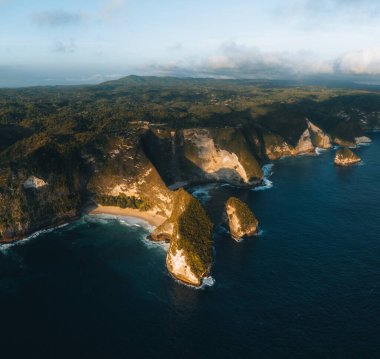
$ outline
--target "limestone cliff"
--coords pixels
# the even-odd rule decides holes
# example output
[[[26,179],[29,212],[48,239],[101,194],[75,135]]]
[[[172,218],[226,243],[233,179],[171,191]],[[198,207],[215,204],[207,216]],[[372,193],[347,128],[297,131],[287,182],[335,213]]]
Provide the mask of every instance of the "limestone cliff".
[[[263,175],[261,168],[248,142],[240,129],[232,128],[195,128],[182,130],[156,129],[149,131],[144,137],[144,142],[147,153],[165,180],[168,186],[175,186],[197,182],[208,182],[219,181],[241,186],[251,186],[261,182]]]
[[[361,159],[348,148],[341,148],[336,151],[336,153],[334,161],[335,164],[341,166],[348,166],[357,163],[361,161]]]
[[[170,245],[166,260],[167,267],[170,273],[176,278],[188,284],[199,286],[202,282],[202,278],[207,277],[210,273],[212,262],[212,224],[199,201],[182,189],[175,191],[173,209],[170,217],[152,233],[152,239],[170,241]]]
[[[257,231],[258,221],[252,212],[247,205],[236,197],[230,197],[226,203],[226,211],[230,233],[232,238],[238,241],[245,236],[250,236],[254,235]]]
[[[309,120],[308,119],[306,120],[308,127],[308,129],[310,133],[311,139],[312,144],[316,147],[327,149],[332,147],[331,139],[330,136],[325,133],[322,129],[318,127]]]
[[[302,154],[314,153],[316,147],[327,149],[332,147],[332,142],[330,136],[309,120],[306,119],[303,131],[300,136],[295,138],[297,140],[291,143],[279,134],[273,132],[266,129],[262,129],[262,136],[266,155],[271,160],[275,160],[287,156],[296,156]]]
[[[262,130],[264,146],[266,155],[270,160],[276,160],[282,157],[287,156],[292,156],[293,152],[294,152],[293,147],[288,144],[281,136],[271,132],[267,130]]]
[[[145,154],[139,142],[139,137],[136,135],[130,136],[119,136],[110,138],[103,142],[98,144],[102,157],[96,157],[96,152],[93,148],[91,152],[87,152],[84,156],[88,162],[93,168],[93,173],[88,184],[88,190],[96,195],[96,201],[100,204],[132,207],[166,217],[170,215],[172,208],[172,193],[165,185],[156,169],[152,164]]]

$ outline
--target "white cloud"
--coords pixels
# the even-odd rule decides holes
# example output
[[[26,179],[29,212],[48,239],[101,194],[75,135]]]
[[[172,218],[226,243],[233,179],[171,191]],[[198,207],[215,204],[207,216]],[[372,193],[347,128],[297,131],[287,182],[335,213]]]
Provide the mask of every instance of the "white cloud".
[[[362,49],[360,50],[348,52],[343,55],[337,59],[336,64],[337,71],[341,72],[345,74],[364,75],[380,75],[380,49]]]
[[[348,52],[338,57],[324,58],[315,53],[310,51],[276,52],[265,52],[256,47],[250,47],[231,42],[222,44],[213,55],[193,61],[179,60],[162,64],[149,65],[145,70],[156,74],[202,76],[208,76],[238,78],[289,78],[319,75],[344,76],[380,76],[380,49],[365,49]]]
[[[258,47],[249,47],[231,42],[222,45],[217,54],[211,56],[201,64],[202,71],[210,71],[216,73],[224,73],[228,75],[243,76],[241,77],[253,75],[259,76],[262,75],[271,77],[274,76],[297,75],[326,74],[331,74],[334,70],[332,61],[320,59],[317,55],[309,51],[287,52],[262,52]]]

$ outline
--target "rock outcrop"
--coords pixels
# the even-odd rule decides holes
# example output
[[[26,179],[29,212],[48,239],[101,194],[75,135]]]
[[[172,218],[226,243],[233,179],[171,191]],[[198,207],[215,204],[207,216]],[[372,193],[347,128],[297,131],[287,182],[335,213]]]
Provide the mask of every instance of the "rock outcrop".
[[[335,164],[341,166],[348,166],[357,163],[361,161],[361,159],[348,148],[341,148],[336,151],[336,153],[334,161]]]
[[[163,240],[171,242],[167,255],[166,262],[168,270],[172,276],[185,283],[196,286],[201,286],[203,278],[208,276],[210,272],[212,263],[212,224],[205,211],[198,200],[182,189],[175,191],[173,210],[170,217],[160,226],[155,229],[151,236],[155,240]]]
[[[206,178],[215,181],[223,181],[238,185],[252,185],[257,184],[262,180],[263,174],[261,169],[250,149],[247,142],[241,132],[237,129],[192,129],[184,130],[184,149],[185,157],[203,171]]]
[[[271,160],[276,160],[282,157],[291,156],[295,156],[306,153],[313,153],[315,148],[312,142],[311,134],[308,128],[306,128],[299,138],[295,146],[293,146],[286,141],[283,137],[279,135],[266,130],[263,131],[263,139],[265,150],[267,157]]]
[[[44,180],[34,176],[30,176],[24,183],[23,185],[25,189],[33,188],[37,189],[46,186],[47,184]]]
[[[258,225],[258,220],[246,204],[237,198],[231,196],[226,203],[226,212],[228,220],[229,230],[232,238],[236,240],[236,241],[240,241],[242,237],[246,236],[250,236],[254,235],[257,231]]]
[[[87,152],[84,156],[91,167],[93,173],[89,181],[88,186],[89,191],[95,194],[96,199],[99,204],[108,204],[102,201],[108,201],[116,205],[120,205],[124,201],[126,206],[132,205],[138,209],[160,215],[165,217],[169,216],[172,210],[172,192],[168,189],[155,168],[145,154],[139,143],[138,133],[132,136],[119,136],[107,139],[106,142],[102,142],[97,144],[101,150],[102,157],[96,157],[96,152],[92,147],[91,152]]]
[[[311,137],[311,141],[314,146],[319,148],[328,149],[332,147],[332,145],[330,136],[325,133],[322,129],[318,127],[309,120],[308,119],[306,120]]]
[[[372,141],[369,137],[365,136],[358,136],[360,137],[355,137],[355,143],[359,145],[362,144],[368,144],[372,142]]]
[[[152,129],[143,136],[144,147],[149,157],[164,179],[166,184],[172,188],[178,187],[182,185],[200,182],[224,182],[239,186],[252,186],[261,182],[263,175],[261,168],[249,144],[241,130],[237,128],[197,128],[176,130],[166,129]]]
[[[288,144],[284,139],[284,138],[267,130],[263,130],[262,135],[265,151],[266,156],[271,160],[276,160],[282,157],[289,156],[293,156],[293,147]]]

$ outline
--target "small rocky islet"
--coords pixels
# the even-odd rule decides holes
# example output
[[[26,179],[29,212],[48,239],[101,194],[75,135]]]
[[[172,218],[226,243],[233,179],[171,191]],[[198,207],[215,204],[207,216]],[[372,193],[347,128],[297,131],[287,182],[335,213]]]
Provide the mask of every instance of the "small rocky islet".
[[[334,164],[338,166],[344,166],[344,167],[352,165],[357,163],[361,161],[361,158],[355,154],[352,150],[346,147],[342,148],[337,149],[334,160]]]
[[[246,203],[235,197],[230,197],[227,201],[225,205],[226,215],[228,223],[229,231],[231,236],[234,240],[239,241],[246,236],[252,236],[257,233],[258,225],[259,222],[255,216]]]

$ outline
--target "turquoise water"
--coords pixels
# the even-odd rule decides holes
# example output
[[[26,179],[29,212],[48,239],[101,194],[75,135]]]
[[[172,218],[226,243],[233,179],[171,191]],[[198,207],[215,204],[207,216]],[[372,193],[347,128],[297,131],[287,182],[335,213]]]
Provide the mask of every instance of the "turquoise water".
[[[0,285],[1,325],[0,348],[4,358],[218,358],[380,358],[380,166],[380,135],[373,134],[374,144],[357,149],[364,163],[348,168],[337,168],[332,163],[334,154],[331,150],[316,157],[289,158],[277,161],[271,171],[272,188],[260,191],[241,190],[228,186],[208,186],[192,189],[202,201],[215,223],[215,263],[213,269],[214,285],[195,290],[175,282],[165,270],[165,248],[144,240],[149,231],[142,223],[129,224],[122,220],[86,217],[73,224],[10,246],[0,246]],[[223,204],[231,194],[248,202],[260,221],[261,235],[235,244],[220,224]]]

